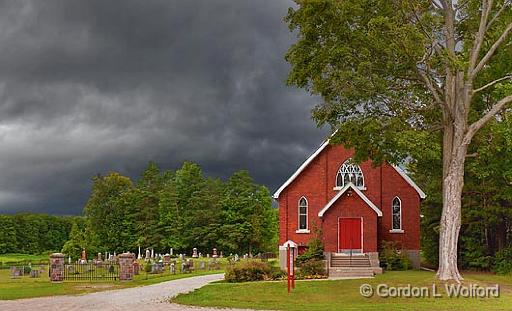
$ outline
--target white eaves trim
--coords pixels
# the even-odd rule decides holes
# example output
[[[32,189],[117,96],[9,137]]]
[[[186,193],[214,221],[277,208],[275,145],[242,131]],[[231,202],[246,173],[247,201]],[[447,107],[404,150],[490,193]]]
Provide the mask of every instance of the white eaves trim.
[[[273,194],[273,199],[277,199],[282,191],[295,180],[296,177],[315,159],[329,144],[330,140],[328,139],[309,157],[306,160],[284,184]],[[393,164],[392,166],[406,182],[414,188],[417,192],[421,199],[425,199],[426,195],[415,183],[401,168]]]
[[[311,162],[315,159],[317,155],[321,153],[329,144],[329,140],[326,140],[312,155],[308,158],[286,182],[273,194],[273,199],[277,199],[282,191],[309,165],[310,161]]]
[[[393,167],[400,175],[404,180],[416,190],[422,200],[426,198],[426,195],[415,183],[401,168],[395,165],[393,165]]]
[[[323,217],[324,214],[349,188],[353,189],[363,200],[366,204],[374,210],[379,217],[382,217],[382,211],[357,188],[354,184],[350,182],[341,189],[338,194],[335,195],[325,206],[318,214],[319,217]]]

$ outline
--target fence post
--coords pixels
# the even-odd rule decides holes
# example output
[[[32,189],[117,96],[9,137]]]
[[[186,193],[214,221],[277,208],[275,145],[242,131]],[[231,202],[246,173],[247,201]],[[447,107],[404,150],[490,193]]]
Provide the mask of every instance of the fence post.
[[[60,253],[54,253],[50,255],[50,278],[51,282],[62,282],[64,279],[64,254]]]
[[[122,281],[128,280],[132,280],[133,279],[134,271],[134,266],[135,254],[129,253],[124,253],[120,255],[119,256],[119,279]]]

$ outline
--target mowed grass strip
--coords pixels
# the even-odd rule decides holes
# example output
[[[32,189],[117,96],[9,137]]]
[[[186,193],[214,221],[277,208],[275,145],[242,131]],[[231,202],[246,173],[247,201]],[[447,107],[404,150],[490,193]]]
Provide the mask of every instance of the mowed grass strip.
[[[512,294],[510,289],[512,284],[512,277],[472,273],[465,274],[466,279],[463,285],[477,284],[481,286],[492,285],[497,283],[501,285],[501,294],[499,298],[448,298],[445,293],[444,284],[436,280],[434,273],[422,271],[387,272],[372,279],[310,281],[297,281],[295,290],[288,294],[286,282],[252,282],[235,284],[220,282],[208,285],[191,293],[177,296],[173,301],[181,304],[210,307],[222,307],[276,310],[419,310],[510,310],[512,306]],[[390,286],[404,286],[408,285],[432,288],[432,284],[436,284],[439,293],[443,294],[444,298],[383,298],[376,295],[370,298],[362,297],[359,292],[360,285],[368,283],[375,289],[378,284],[386,284]]]
[[[16,262],[31,261],[35,262],[44,261],[48,261],[49,259],[49,254],[41,254],[37,255],[25,254],[10,253],[8,254],[1,254],[0,257],[0,262]]]

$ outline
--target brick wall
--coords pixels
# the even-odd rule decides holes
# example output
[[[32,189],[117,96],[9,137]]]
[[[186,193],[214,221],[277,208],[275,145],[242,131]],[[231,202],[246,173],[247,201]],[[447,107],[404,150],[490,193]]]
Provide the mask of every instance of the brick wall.
[[[278,200],[280,217],[279,221],[280,229],[280,245],[288,240],[292,240],[301,246],[305,246],[314,235],[313,230],[314,226],[320,227],[322,222],[317,214],[337,192],[334,188],[335,184],[336,174],[343,162],[352,156],[353,152],[340,146],[327,146],[289,186],[282,191]],[[360,164],[364,177],[366,190],[362,191],[374,204],[382,210],[383,216],[376,221],[374,235],[378,234],[377,249],[380,245],[380,239],[396,241],[406,249],[419,250],[420,219],[419,214],[420,199],[418,193],[397,173],[393,167],[387,164],[374,168],[371,161],[367,161]],[[405,233],[390,233],[391,225],[391,202],[395,196],[399,196],[402,202],[402,226]],[[298,201],[304,195],[308,201],[308,228],[310,233],[296,233],[298,226]],[[337,224],[330,224],[336,228],[326,227],[325,222],[322,226],[325,236],[326,230],[331,232],[335,230],[334,237],[337,241]],[[351,212],[361,211],[364,215],[368,211],[369,207],[360,206]],[[338,212],[342,212],[344,204],[337,202]],[[332,239],[329,234],[328,239]]]

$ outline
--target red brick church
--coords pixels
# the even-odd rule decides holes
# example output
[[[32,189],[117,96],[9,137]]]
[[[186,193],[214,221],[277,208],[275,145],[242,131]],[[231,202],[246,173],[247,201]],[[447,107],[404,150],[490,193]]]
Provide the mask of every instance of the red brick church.
[[[396,241],[399,247],[405,251],[415,267],[419,267],[420,233],[420,202],[426,195],[400,167],[385,163],[375,168],[369,160],[358,165],[351,160],[353,152],[339,145],[331,145],[327,139],[273,195],[279,204],[280,244],[282,250],[285,243],[296,245],[300,254],[304,250],[309,240],[315,237],[314,228],[321,230],[326,255],[331,269],[344,266],[349,255],[351,267],[358,259],[361,266],[373,267],[373,272],[380,273],[378,253],[383,241]]]

